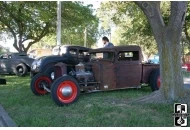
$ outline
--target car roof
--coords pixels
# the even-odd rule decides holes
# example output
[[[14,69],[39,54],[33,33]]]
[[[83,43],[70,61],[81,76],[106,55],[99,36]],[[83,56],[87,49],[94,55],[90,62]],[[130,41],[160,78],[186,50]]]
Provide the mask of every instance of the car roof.
[[[23,53],[14,52],[10,53],[12,52],[4,54],[6,55],[10,55],[17,56],[29,56],[27,54],[23,52]]]
[[[102,48],[94,49],[89,51],[90,53],[97,52],[104,52],[105,51],[114,52],[118,51],[116,52],[121,51],[141,51],[141,50],[140,46],[134,45],[128,45],[124,46],[116,46],[108,48]]]
[[[60,47],[72,48],[82,50],[89,50],[91,49],[86,47],[75,45],[63,45]],[[58,49],[58,46],[54,47],[56,48],[57,47]]]

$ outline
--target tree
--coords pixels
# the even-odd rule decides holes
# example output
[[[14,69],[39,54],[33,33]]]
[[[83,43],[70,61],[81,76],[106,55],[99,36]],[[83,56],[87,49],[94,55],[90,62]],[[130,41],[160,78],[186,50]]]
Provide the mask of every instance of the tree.
[[[22,1],[16,2],[7,2],[1,1],[0,4],[1,8],[0,13],[0,29],[4,31],[5,32],[11,33],[14,39],[14,43],[13,45],[17,51],[22,52],[27,52],[30,47],[30,46],[39,41],[46,35],[52,31],[51,27],[55,26],[55,20],[56,12],[55,8],[56,6],[55,2],[26,2]],[[29,42],[27,46],[24,46],[24,42],[25,42],[27,41]]]
[[[93,11],[91,7],[91,5],[84,6],[83,3],[79,2],[64,2],[63,0],[62,5],[62,33],[61,31],[62,36],[61,38],[62,44],[79,45],[83,46],[84,44],[84,30],[86,26],[87,28],[88,35],[87,39],[88,45],[89,47],[96,42],[98,36],[96,35],[99,35],[98,28],[98,20],[96,16],[94,14],[93,16]],[[38,44],[33,45],[36,47],[40,47],[45,46],[52,47],[56,45],[56,33],[48,35],[47,35],[38,42]]]
[[[181,50],[180,45],[181,35],[184,19],[185,21],[185,14],[187,6],[187,2],[145,2],[147,1],[141,2],[129,2],[121,1],[119,2],[108,2],[104,5],[102,10],[114,10],[111,16],[115,24],[125,29],[127,31],[122,34],[122,38],[120,42],[123,43],[133,43],[138,44],[145,48],[151,47],[151,51],[154,44],[154,48],[156,48],[154,40],[151,44],[151,39],[153,39],[152,33],[156,41],[159,53],[160,59],[160,66],[161,78],[162,82],[161,84],[162,88],[158,91],[164,94],[165,98],[171,100],[175,100],[183,96],[183,84],[181,70]],[[147,41],[148,38],[150,41]],[[189,15],[187,12],[187,16]]]
[[[147,18],[152,30],[155,39],[157,43],[159,53],[160,61],[161,86],[160,92],[164,95],[166,99],[173,101],[178,100],[178,99],[183,97],[184,95],[183,81],[182,77],[181,68],[181,52],[180,43],[183,24],[184,23],[187,6],[187,2],[185,2],[179,1],[181,2],[173,1],[171,3],[171,11],[170,18],[168,24],[165,24],[165,23],[161,14],[160,6],[160,2],[154,2],[138,1],[140,2],[135,2],[141,9],[143,11]]]
[[[189,53],[190,51],[190,28],[189,30],[190,24],[190,2],[188,2],[187,10],[186,17],[186,18],[183,31],[184,31],[185,36],[184,36],[186,40],[187,40],[189,44],[188,49],[189,47]]]
[[[56,2],[35,1],[31,2],[24,1],[14,2],[5,2],[1,1],[0,5],[2,8],[0,11],[0,29],[4,32],[10,33],[14,39],[14,46],[18,51],[22,51],[27,52],[30,47],[35,43],[39,43],[41,39],[43,39],[42,44],[48,39],[45,38],[50,37],[52,42],[55,37],[56,31],[56,14],[57,16],[56,10],[57,6]],[[62,6],[62,26],[64,30],[63,32],[70,32],[73,36],[73,32],[82,29],[87,26],[89,29],[90,36],[89,34],[89,42],[94,43],[96,39],[94,38],[97,32],[98,22],[96,17],[92,14],[93,10],[91,9],[91,5],[83,6],[81,2],[72,2],[64,1],[61,2]],[[69,37],[70,33],[66,33],[67,37]],[[78,34],[76,38],[80,37]],[[63,36],[63,40],[65,40]],[[92,41],[93,38],[93,42]]]
[[[62,22],[62,38],[61,40],[63,44],[79,45],[83,46],[84,44],[84,32],[85,26],[87,29],[87,42],[89,47],[96,42],[98,34],[99,34],[98,29],[98,21],[97,17],[93,15],[92,5],[83,6],[83,3],[79,2],[75,2],[75,4],[74,4],[71,2],[67,2],[63,3],[64,10],[62,10],[63,17]],[[65,24],[65,16],[66,18],[69,13],[69,17],[72,17],[70,24],[70,25]],[[68,8],[70,9],[67,9]]]
[[[117,2],[103,2],[100,7],[98,11],[98,16],[103,22],[102,26],[106,29],[107,28],[109,28],[109,23],[112,23],[116,29],[115,30],[112,35],[112,41],[114,44],[121,45],[129,45],[133,44],[141,46],[143,50],[143,51],[149,58],[151,54],[156,54],[157,52],[157,48],[156,43],[151,32],[151,29],[147,19],[146,18],[143,14],[143,12],[138,10],[140,9],[138,7],[135,3],[131,2],[123,1],[119,1]],[[110,11],[110,10],[114,10],[115,11]],[[111,22],[108,21],[112,20],[111,21]]]

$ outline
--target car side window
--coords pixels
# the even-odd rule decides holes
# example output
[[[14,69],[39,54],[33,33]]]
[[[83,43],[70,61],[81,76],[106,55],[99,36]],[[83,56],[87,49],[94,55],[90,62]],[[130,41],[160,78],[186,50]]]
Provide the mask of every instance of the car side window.
[[[80,50],[79,51],[79,56],[84,56],[89,55],[88,51]]]
[[[137,51],[122,51],[124,52],[119,52],[118,57],[118,61],[138,61],[139,59],[139,52]]]
[[[69,52],[70,54],[75,55],[77,54],[77,49],[70,49]]]
[[[7,55],[3,55],[2,54],[1,59],[8,59],[8,56]]]
[[[114,58],[114,53],[112,52],[98,52],[96,53],[92,53],[91,56],[91,60],[108,60],[112,61]]]

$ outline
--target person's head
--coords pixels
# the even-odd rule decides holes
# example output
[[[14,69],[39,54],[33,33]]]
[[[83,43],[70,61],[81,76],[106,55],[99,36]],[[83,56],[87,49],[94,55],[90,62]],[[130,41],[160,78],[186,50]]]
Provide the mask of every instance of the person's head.
[[[109,42],[109,40],[105,35],[102,39],[103,44],[107,44],[105,43]]]

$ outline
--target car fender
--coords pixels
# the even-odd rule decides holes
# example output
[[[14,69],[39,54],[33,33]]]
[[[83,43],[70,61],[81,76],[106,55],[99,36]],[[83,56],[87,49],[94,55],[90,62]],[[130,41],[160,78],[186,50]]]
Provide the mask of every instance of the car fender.
[[[45,69],[47,67],[53,64],[55,64],[59,62],[65,62],[66,60],[66,58],[59,56],[55,56],[53,57],[47,57],[43,59],[39,67],[39,72],[43,72]]]

